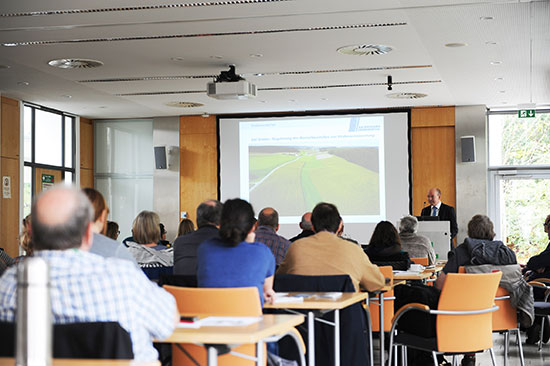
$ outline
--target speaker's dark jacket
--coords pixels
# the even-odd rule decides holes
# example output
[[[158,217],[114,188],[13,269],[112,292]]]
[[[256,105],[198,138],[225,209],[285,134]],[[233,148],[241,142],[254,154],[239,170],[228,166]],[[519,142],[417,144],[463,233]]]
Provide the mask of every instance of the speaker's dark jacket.
[[[440,221],[450,221],[451,240],[455,237],[458,231],[455,209],[451,206],[442,203],[439,210],[438,215]],[[431,216],[431,206],[426,206],[428,207],[423,208],[421,212],[421,216]]]

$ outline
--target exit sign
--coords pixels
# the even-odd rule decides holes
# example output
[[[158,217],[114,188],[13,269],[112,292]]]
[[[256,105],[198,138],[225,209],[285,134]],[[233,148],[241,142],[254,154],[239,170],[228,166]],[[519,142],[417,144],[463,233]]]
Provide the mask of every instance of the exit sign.
[[[534,118],[535,116],[535,109],[521,109],[523,110],[518,110],[518,117],[521,118]]]

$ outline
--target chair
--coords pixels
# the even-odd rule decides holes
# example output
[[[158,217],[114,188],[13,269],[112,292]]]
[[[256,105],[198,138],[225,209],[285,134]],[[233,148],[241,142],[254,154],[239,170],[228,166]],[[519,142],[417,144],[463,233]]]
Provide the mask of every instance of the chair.
[[[535,316],[542,318],[541,324],[539,344],[538,345],[538,351],[542,351],[543,337],[544,329],[547,318],[550,314],[550,302],[548,302],[550,295],[550,279],[546,278],[539,278],[528,283],[534,288],[539,288],[544,290],[544,297],[543,301],[535,301],[534,304]]]
[[[403,346],[402,356],[405,363],[406,347],[432,352],[434,366],[438,365],[436,354],[453,354],[453,365],[457,362],[455,354],[473,353],[489,349],[493,366],[496,364],[492,343],[492,313],[498,309],[494,304],[494,300],[502,272],[483,274],[448,274],[442,289],[437,310],[431,309],[426,305],[415,303],[406,305],[397,311],[392,322],[392,327],[390,335],[390,352],[388,365],[392,365],[393,346]],[[436,336],[432,338],[426,338],[409,333],[397,332],[399,320],[410,311],[422,311],[436,316]]]
[[[262,316],[262,310],[257,287],[235,288],[189,288],[166,285],[162,286],[175,297],[179,313],[183,315],[212,316]],[[207,364],[207,351],[201,346],[187,344],[183,345],[177,344],[172,346],[172,365],[186,365]],[[254,361],[239,356],[239,354],[255,357],[256,353],[255,344],[248,344],[239,346],[218,358],[218,365],[222,366],[235,365],[255,365]],[[300,349],[301,338],[297,340],[295,333],[288,334],[295,339]],[[302,365],[306,364],[302,352]]]
[[[424,266],[428,266],[429,264],[429,258],[427,257],[414,257],[416,258],[411,258],[411,259],[415,264],[419,264]]]
[[[367,351],[372,343],[372,339],[365,334],[365,329],[370,329],[370,325],[367,321],[365,312],[360,304],[358,303],[340,310],[340,331],[341,339],[346,341],[341,342],[340,365],[363,365],[368,364],[369,355]],[[274,281],[274,289],[278,292],[356,292],[349,275],[323,275],[319,276],[284,274],[276,274]],[[325,320],[334,322],[334,312],[328,312],[319,321],[315,322],[315,350],[308,349],[308,352],[315,352],[317,366],[334,365],[334,352],[332,352],[334,341],[333,331],[321,322]],[[280,352],[284,357],[293,358],[285,354],[284,344],[280,346]],[[305,339],[306,329],[299,329]]]
[[[53,327],[53,357],[58,358],[101,359],[134,359],[131,339],[129,333],[121,327],[118,322],[83,322],[80,323],[55,324]],[[0,322],[0,333],[3,339],[0,343],[0,357],[14,357],[16,340],[14,323]]]
[[[520,331],[518,326],[517,311],[511,304],[510,297],[510,293],[505,289],[499,286],[495,296],[495,304],[499,307],[497,311],[493,312],[492,317],[492,331],[504,334],[504,365],[506,366],[508,362],[509,335],[511,331],[516,331],[516,342],[517,342],[521,366],[525,365]],[[459,266],[459,273],[466,273],[464,266]]]
[[[395,299],[393,290],[384,293],[384,323],[383,328],[385,332],[389,332],[391,329],[391,322],[394,315],[394,301]],[[369,308],[371,316],[372,328],[373,332],[380,332],[380,315],[379,296],[374,296],[369,298]],[[393,270],[391,266],[381,266],[379,268],[384,277],[390,279],[390,285],[393,281]]]

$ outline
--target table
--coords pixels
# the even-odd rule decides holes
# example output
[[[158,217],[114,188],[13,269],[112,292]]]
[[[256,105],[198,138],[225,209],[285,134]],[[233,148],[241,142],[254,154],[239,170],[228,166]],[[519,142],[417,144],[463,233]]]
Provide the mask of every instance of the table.
[[[256,356],[256,363],[258,366],[263,365],[264,355],[263,340],[273,336],[282,334],[287,332],[296,326],[304,322],[304,315],[273,314],[265,314],[259,322],[247,326],[237,327],[211,327],[189,328],[176,328],[170,337],[163,340],[158,340],[158,342],[169,343],[197,343],[205,345],[207,352],[208,366],[217,366],[218,351],[213,345],[222,345],[256,344],[257,355]]]
[[[406,279],[392,279],[391,283],[378,290],[370,293],[379,296],[378,306],[380,307],[379,314],[379,321],[380,335],[379,339],[380,343],[380,357],[381,365],[384,366],[384,360],[385,356],[384,354],[385,350],[384,337],[385,337],[384,330],[384,293],[392,290],[396,286],[401,285],[406,283]],[[371,364],[374,365],[373,357],[371,351]],[[371,345],[372,348],[372,342]]]
[[[340,366],[340,315],[339,310],[364,300],[368,298],[368,293],[362,292],[348,292],[342,293],[342,296],[337,299],[319,298],[313,296],[325,294],[322,292],[290,292],[289,296],[300,294],[313,295],[310,297],[306,297],[303,302],[291,303],[264,304],[264,309],[271,309],[298,310],[308,310],[307,318],[308,320],[308,366],[315,366],[315,351],[314,322],[315,320],[334,326],[334,344],[335,366]],[[334,311],[334,322],[332,323],[323,319],[316,318],[313,310],[330,311]]]
[[[97,359],[53,359],[52,365],[55,366],[107,366],[111,365],[116,366],[160,366],[160,362],[156,361],[146,362],[148,361],[121,360]],[[0,366],[15,366],[15,358],[0,358]]]
[[[434,272],[426,271],[425,269],[425,271],[417,273],[411,273],[413,272],[405,273],[394,273],[394,278],[400,280],[424,280],[430,277],[431,277]]]

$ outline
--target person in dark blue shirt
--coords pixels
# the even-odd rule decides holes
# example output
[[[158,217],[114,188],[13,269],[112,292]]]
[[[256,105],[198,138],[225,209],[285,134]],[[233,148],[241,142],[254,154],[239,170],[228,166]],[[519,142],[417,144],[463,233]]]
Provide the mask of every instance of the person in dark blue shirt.
[[[203,242],[198,249],[198,269],[197,274],[199,287],[221,288],[234,287],[257,287],[260,295],[260,300],[263,306],[264,301],[272,302],[274,297],[273,284],[275,265],[275,259],[270,249],[261,243],[255,242],[255,235],[253,230],[254,222],[254,212],[252,206],[246,201],[239,199],[232,199],[225,202],[222,210],[219,237],[210,239]]]

